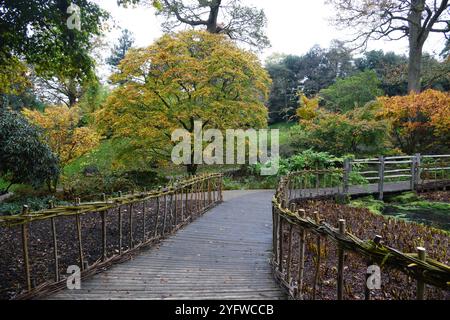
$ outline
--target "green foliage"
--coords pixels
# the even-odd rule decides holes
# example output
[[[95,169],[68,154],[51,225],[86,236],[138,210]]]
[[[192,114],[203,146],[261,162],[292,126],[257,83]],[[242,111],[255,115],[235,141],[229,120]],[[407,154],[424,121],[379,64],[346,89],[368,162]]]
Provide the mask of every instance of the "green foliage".
[[[82,111],[83,115],[80,125],[94,124],[93,113],[100,109],[105,102],[109,94],[109,90],[108,87],[101,85],[98,81],[94,81],[89,83],[84,90],[84,95],[78,100],[77,107]]]
[[[128,30],[129,29],[124,29],[120,38],[119,39],[117,44],[115,44],[111,51],[111,55],[108,58],[106,62],[111,66],[113,67],[117,67],[124,58],[129,49],[133,46],[134,42],[133,33]]]
[[[15,55],[24,59],[28,64],[32,65],[36,75],[42,79],[45,93],[48,97],[48,90],[59,96],[66,96],[68,105],[73,105],[78,98],[75,93],[89,79],[95,78],[94,73],[94,62],[90,55],[95,42],[93,38],[102,34],[102,24],[110,16],[93,2],[86,0],[71,1],[67,0],[6,1],[2,0],[0,4],[0,11],[2,15],[0,22],[0,30],[2,30],[0,37],[0,56],[8,57]],[[81,31],[68,28],[66,23],[69,17],[67,10],[72,2],[80,7],[82,26]],[[0,58],[0,70],[8,64]]]
[[[331,111],[338,112],[336,111],[346,112],[358,107],[362,107],[369,102],[384,94],[380,87],[381,83],[376,74],[375,71],[365,71],[344,79],[338,79],[336,83],[327,88],[320,91],[320,95],[324,102],[325,108]]]
[[[392,52],[384,52],[381,50],[372,50],[364,53],[363,57],[359,58],[355,60],[356,67],[362,72],[368,70],[374,70],[381,82],[380,86],[385,93],[389,96],[402,95],[407,94],[407,70],[408,58],[402,55],[398,55]]]
[[[37,194],[23,195],[19,194],[21,195],[14,196],[10,198],[5,201],[0,203],[0,215],[13,215],[18,214],[21,212],[24,205],[27,205],[33,212],[41,210],[48,209],[50,200],[56,205],[67,205],[68,203],[59,199],[52,195],[43,195]]]
[[[120,140],[106,140],[102,141],[98,147],[89,153],[79,158],[72,162],[64,168],[64,176],[69,177],[80,174],[87,167],[95,166],[102,174],[107,174],[118,169],[120,169],[117,165],[118,158],[128,143],[129,143],[127,139]],[[128,167],[132,167],[131,165]]]
[[[325,169],[332,169],[342,167],[343,158],[338,158],[326,152],[318,152],[311,150],[306,150],[289,158],[283,159],[279,159],[279,167],[278,176],[283,176],[291,172],[306,170]],[[250,175],[261,176],[261,169],[266,166],[269,167],[270,163],[265,164],[260,164],[252,165],[248,167],[248,172]]]
[[[308,53],[302,56],[296,56],[292,55],[284,56],[273,56],[266,62],[266,67],[273,81],[269,104],[270,118],[272,122],[277,122],[292,118],[295,114],[299,104],[299,91],[309,97],[315,96],[320,90],[328,87],[334,83],[338,78],[343,78],[353,74],[356,70],[352,64],[352,57],[348,50],[345,49],[342,43],[336,42],[328,49],[324,49],[317,46],[313,47]]]
[[[59,176],[59,161],[56,155],[53,154],[48,146],[43,143],[43,137],[39,131],[26,120],[23,116],[18,113],[7,110],[0,109],[0,175],[11,184],[19,184],[17,183],[29,184],[38,187],[53,180],[57,180]]]
[[[291,145],[295,150],[300,151],[310,149],[317,151],[325,151],[338,156],[342,156],[346,154],[353,154],[357,156],[374,155],[383,154],[390,145],[389,126],[388,121],[377,120],[376,115],[380,107],[378,103],[369,103],[365,107],[356,109],[344,114],[333,113],[321,111],[317,117],[308,121],[301,121],[299,125],[291,129]]]
[[[102,193],[109,194],[120,192],[118,191],[127,192],[146,189],[150,190],[165,184],[167,180],[159,176],[156,172],[148,171],[130,171],[130,172],[107,174],[98,174],[91,176],[86,176],[81,174],[73,176],[69,179],[65,179],[63,182],[63,186],[66,198],[72,199],[79,197],[85,200],[91,200],[100,199]]]
[[[368,197],[365,197],[354,200],[353,200],[348,204],[352,207],[357,208],[366,208],[371,212],[375,214],[382,214],[384,207],[384,202],[379,200],[375,200],[372,195]]]

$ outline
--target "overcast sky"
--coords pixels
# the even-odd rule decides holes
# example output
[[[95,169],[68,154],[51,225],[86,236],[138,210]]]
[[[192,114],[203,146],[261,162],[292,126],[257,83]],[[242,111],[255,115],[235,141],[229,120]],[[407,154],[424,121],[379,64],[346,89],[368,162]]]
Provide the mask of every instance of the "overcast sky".
[[[328,47],[332,39],[345,39],[347,35],[343,31],[339,32],[335,27],[331,26],[328,20],[333,14],[333,8],[324,4],[325,0],[243,0],[244,3],[264,9],[268,19],[267,33],[271,42],[272,47],[261,52],[260,57],[263,61],[273,53],[281,53],[301,55],[305,53],[313,46],[317,44],[323,47]],[[93,0],[112,14],[116,26],[133,32],[136,40],[135,46],[144,47],[149,45],[162,34],[160,26],[161,18],[155,16],[155,10],[149,7],[140,6],[133,8],[118,7],[115,0]],[[386,51],[394,51],[400,54],[407,54],[407,39],[397,41],[378,41],[370,43],[369,49],[382,49]],[[442,51],[444,44],[443,36],[434,35],[428,41],[424,49],[428,52],[437,55]],[[120,35],[119,29],[115,29],[106,37],[109,43],[115,42]]]

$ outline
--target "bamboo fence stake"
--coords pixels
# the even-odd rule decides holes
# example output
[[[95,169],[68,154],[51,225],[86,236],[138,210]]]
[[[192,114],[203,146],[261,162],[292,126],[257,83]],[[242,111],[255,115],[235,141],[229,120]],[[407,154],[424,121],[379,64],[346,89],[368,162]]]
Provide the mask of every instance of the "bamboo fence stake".
[[[59,259],[58,254],[57,239],[56,222],[54,217],[53,217],[49,220],[51,220],[51,229],[53,241],[54,260],[55,278],[55,282],[59,282],[60,277],[59,272]],[[53,209],[54,207],[54,202],[50,200],[49,203],[49,209]]]
[[[303,290],[303,277],[304,273],[305,255],[305,248],[306,236],[304,228],[300,227],[300,233],[299,254],[299,262],[298,281],[298,285],[299,299],[303,299],[302,288]],[[302,209],[299,211],[300,217],[304,219],[306,216],[306,211]]]
[[[278,268],[280,273],[284,272],[283,271],[283,228],[283,218],[280,214],[279,216],[278,229],[278,235],[279,249]]]
[[[81,266],[81,270],[85,270],[85,266],[84,259],[82,241],[82,231],[80,215],[76,215],[76,225],[78,242],[79,256]]]
[[[106,235],[107,237],[106,216],[106,212],[104,211],[102,212],[101,213],[102,232],[102,260],[103,262],[107,260],[107,240]]]
[[[29,257],[28,242],[28,238],[29,228],[28,223],[25,223],[21,225],[22,231],[22,238],[23,254],[25,270],[25,274],[27,285],[27,290],[30,291],[32,290],[31,278],[30,265]],[[22,209],[22,215],[25,216],[29,213],[29,207],[25,204]]]
[[[417,280],[417,300],[425,300],[425,293],[426,289],[425,284],[426,283],[421,280]],[[418,255],[418,259],[425,262],[426,260],[426,249],[422,247],[418,247],[417,249]]]
[[[157,204],[156,205],[156,210],[155,227],[154,238],[156,239],[158,236],[158,227],[160,212],[160,199],[159,195],[156,199]]]
[[[286,274],[286,278],[285,279],[288,284],[291,284],[290,277],[291,279],[291,267],[292,251],[292,247],[293,229],[293,224],[289,224],[289,230],[288,249],[287,264],[286,268],[287,268]]]
[[[174,193],[175,199],[175,205],[174,203],[175,209],[175,227],[179,226],[178,225],[178,186],[175,191],[175,195]]]
[[[313,300],[316,300],[317,289],[318,283],[320,279],[320,275],[321,255],[321,237],[319,234],[317,237],[317,244],[316,242],[317,248],[317,257],[315,274],[314,278],[313,289]],[[320,216],[318,212],[316,210],[315,215],[317,224],[320,224]]]
[[[133,238],[133,206],[132,202],[129,207],[129,243],[129,250],[132,250],[133,248],[134,243]]]
[[[343,300],[344,286],[344,264],[345,252],[341,245],[338,245],[338,265],[337,272],[338,270],[337,287],[337,296],[338,300]],[[340,220],[339,221],[339,233],[343,236],[347,235],[346,234],[346,221],[342,219]]]
[[[120,204],[118,210],[118,215],[119,233],[119,255],[122,255],[123,251],[122,246],[123,248],[123,236],[122,223],[123,225],[122,218],[122,212]]]
[[[165,193],[164,198],[164,211],[163,226],[162,235],[165,236],[166,225],[167,215],[168,206],[167,203],[167,196]]]
[[[272,238],[273,242],[273,254],[272,261],[275,263],[277,263],[278,256],[278,252],[277,247],[278,247],[277,234],[277,226],[278,214],[277,210],[274,205],[272,205],[272,209],[273,227],[273,234]]]
[[[144,199],[143,203],[143,207],[142,211],[143,217],[143,242],[145,243],[147,241],[146,226],[146,203]]]

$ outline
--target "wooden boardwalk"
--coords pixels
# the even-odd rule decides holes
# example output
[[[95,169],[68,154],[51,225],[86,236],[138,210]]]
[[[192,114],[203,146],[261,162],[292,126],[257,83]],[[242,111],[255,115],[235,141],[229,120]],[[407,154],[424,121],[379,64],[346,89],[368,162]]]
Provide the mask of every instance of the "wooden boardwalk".
[[[117,265],[106,271],[82,282],[82,289],[75,291],[65,290],[47,298],[50,299],[100,299],[105,300],[128,299],[245,299],[263,300],[286,299],[285,295],[273,278],[269,262],[272,247],[272,227],[271,202],[274,191],[234,191],[224,193],[224,203],[213,209],[159,246],[142,253],[133,260]]]

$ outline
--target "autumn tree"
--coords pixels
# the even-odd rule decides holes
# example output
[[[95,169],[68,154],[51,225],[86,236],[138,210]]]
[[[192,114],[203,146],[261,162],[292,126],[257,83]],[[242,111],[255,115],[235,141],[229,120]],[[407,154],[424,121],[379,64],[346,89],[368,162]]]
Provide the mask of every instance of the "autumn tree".
[[[26,109],[22,113],[33,123],[43,129],[48,143],[53,151],[59,156],[61,164],[64,167],[72,161],[85,154],[97,146],[99,142],[99,135],[91,128],[78,126],[80,119],[80,111],[77,107],[69,108],[66,106],[55,106],[51,107],[47,107],[43,113],[39,111]]]
[[[344,114],[340,113],[333,113],[318,107],[318,98],[314,99],[306,99],[298,111],[300,121],[298,126],[292,128],[290,143],[294,150],[298,152],[310,149],[317,151],[325,151],[337,156],[342,156],[348,154],[353,154],[359,156],[374,156],[385,152],[390,147],[389,138],[389,126],[387,121],[375,118],[380,108],[379,104],[373,103],[369,103],[363,107],[352,110]]]
[[[448,93],[432,90],[427,90],[419,94],[414,92],[406,96],[386,97],[378,98],[383,107],[379,115],[380,117],[388,120],[392,126],[392,135],[395,140],[396,145],[404,152],[408,154],[431,152],[448,152],[450,148],[450,94]]]
[[[150,2],[157,9],[157,14],[164,17],[163,29],[167,32],[172,32],[181,26],[186,26],[192,28],[201,28],[211,33],[224,34],[228,36],[232,39],[258,49],[263,49],[271,45],[265,33],[265,28],[267,24],[267,19],[263,10],[253,7],[243,5],[241,0],[154,0]],[[145,3],[145,1],[139,0],[119,0],[119,2],[125,5],[129,3]]]
[[[420,92],[421,88],[421,63],[424,45],[431,33],[439,33],[450,37],[450,5],[449,0],[390,0],[384,1],[372,0],[366,1],[328,0],[336,9],[337,14],[334,20],[336,24],[356,31],[357,35],[353,42],[357,43],[359,47],[365,47],[370,40],[376,40],[384,38],[390,40],[408,39],[409,43],[408,86],[408,91]]]
[[[115,137],[129,138],[135,150],[144,150],[149,155],[168,157],[172,130],[182,128],[193,133],[195,120],[201,120],[204,127],[221,129],[232,128],[258,128],[267,126],[267,110],[264,103],[268,96],[270,78],[260,64],[256,55],[240,49],[230,40],[223,35],[212,34],[202,31],[188,31],[169,35],[165,35],[148,48],[131,50],[119,66],[119,72],[112,77],[114,81],[121,84],[109,97],[105,108],[98,112],[99,125],[105,130],[113,131]],[[189,173],[196,173],[197,166],[193,164],[188,166]]]

